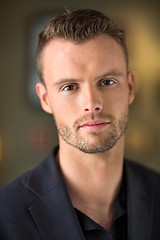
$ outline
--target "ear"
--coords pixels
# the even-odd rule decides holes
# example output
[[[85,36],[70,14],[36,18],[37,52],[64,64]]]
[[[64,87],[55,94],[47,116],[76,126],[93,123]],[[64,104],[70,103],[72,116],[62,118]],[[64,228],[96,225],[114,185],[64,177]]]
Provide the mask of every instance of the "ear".
[[[131,71],[129,71],[128,74],[128,81],[129,95],[129,103],[130,105],[133,101],[135,96],[135,82],[134,73]]]
[[[36,84],[36,91],[38,96],[40,100],[41,106],[44,111],[50,114],[52,114],[52,110],[49,103],[48,99],[47,92],[46,88],[44,84],[39,82],[39,83]]]

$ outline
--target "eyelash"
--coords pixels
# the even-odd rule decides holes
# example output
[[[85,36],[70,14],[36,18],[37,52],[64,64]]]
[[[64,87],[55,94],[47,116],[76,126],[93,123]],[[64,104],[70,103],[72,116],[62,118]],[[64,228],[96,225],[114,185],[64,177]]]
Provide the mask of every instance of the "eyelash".
[[[74,84],[69,84],[62,87],[61,90],[62,91],[67,91],[65,92],[73,91],[79,88],[78,85],[79,84],[76,84],[72,83]],[[107,79],[105,80],[101,80],[98,84],[98,86],[101,86],[99,87],[104,86],[110,86],[116,83],[115,82],[115,81],[111,79]],[[70,88],[71,86],[71,89],[66,89],[69,88]],[[107,84],[104,84],[105,83]]]
[[[72,91],[78,89],[78,85],[76,84],[67,84],[69,85],[65,85],[64,88],[63,86],[61,90],[64,91]],[[70,88],[69,87],[75,88],[74,89],[66,90],[66,88]]]
[[[103,79],[105,80],[101,80],[99,84],[101,86],[109,86],[115,84],[115,81],[111,79]],[[104,84],[104,82],[107,82],[107,84]],[[112,83],[111,84],[111,82],[112,82]]]

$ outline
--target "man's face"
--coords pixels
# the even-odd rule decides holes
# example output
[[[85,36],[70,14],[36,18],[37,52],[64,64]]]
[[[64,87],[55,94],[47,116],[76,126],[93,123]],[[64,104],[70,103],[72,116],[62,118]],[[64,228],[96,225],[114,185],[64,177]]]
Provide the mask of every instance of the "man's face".
[[[121,46],[113,39],[106,35],[101,35],[93,39],[79,44],[62,39],[55,39],[49,42],[44,51],[42,62],[43,62],[43,73],[46,87],[39,82],[36,87],[43,109],[49,113],[53,113],[58,130],[60,143],[63,142],[72,146],[86,153],[92,153],[105,152],[112,148],[123,135],[127,126],[128,120],[128,105],[133,101],[134,95],[134,81],[132,72],[127,73],[125,58]]]

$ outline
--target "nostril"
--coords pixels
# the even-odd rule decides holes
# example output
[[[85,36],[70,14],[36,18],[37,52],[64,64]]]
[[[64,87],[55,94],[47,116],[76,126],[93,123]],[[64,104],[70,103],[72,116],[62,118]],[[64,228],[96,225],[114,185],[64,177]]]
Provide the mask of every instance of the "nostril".
[[[95,109],[94,107],[94,111],[100,111],[102,109],[100,107],[96,107]],[[93,110],[88,109],[90,108],[85,108],[84,111],[86,112],[91,111]]]

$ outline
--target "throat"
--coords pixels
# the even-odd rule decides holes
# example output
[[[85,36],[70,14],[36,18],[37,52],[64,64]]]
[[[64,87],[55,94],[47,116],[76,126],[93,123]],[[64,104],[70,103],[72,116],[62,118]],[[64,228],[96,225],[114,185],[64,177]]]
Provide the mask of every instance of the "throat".
[[[92,177],[88,175],[88,178],[85,179],[85,184],[84,186],[84,182],[80,181],[76,182],[70,182],[65,181],[73,206],[89,217],[109,232],[111,227],[112,220],[114,213],[114,209],[116,200],[120,190],[121,185],[122,173],[120,172],[118,177],[118,173],[113,175],[109,177],[109,173],[107,179],[102,177],[102,175],[100,179],[98,177],[98,172],[94,177],[94,181],[90,181]],[[112,177],[115,176],[117,177]]]
[[[113,216],[115,203],[119,192],[122,180],[123,168],[123,154],[119,152],[113,151],[102,155],[102,154],[97,155],[92,158],[90,158],[94,156],[89,156],[85,154],[82,156],[74,154],[67,152],[64,156],[60,150],[58,160],[60,169],[63,177],[71,200],[74,207],[82,212],[92,219],[101,226],[109,231],[110,229]]]

